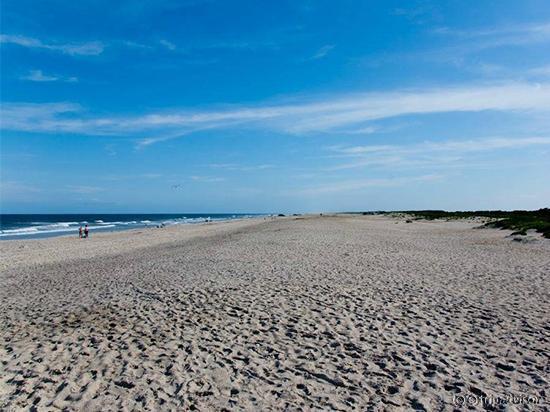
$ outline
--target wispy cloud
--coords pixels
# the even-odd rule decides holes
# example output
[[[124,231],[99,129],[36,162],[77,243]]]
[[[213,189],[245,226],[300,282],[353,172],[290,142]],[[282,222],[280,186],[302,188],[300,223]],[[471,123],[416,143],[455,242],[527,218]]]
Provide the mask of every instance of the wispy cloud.
[[[427,150],[432,151],[448,151],[448,150],[469,152],[472,151],[481,151],[508,148],[515,148],[536,145],[550,145],[550,137],[525,137],[523,138],[494,138],[471,140],[461,140],[437,142],[424,142],[416,145],[408,146],[382,145],[374,145],[346,147],[332,147],[331,149],[340,153],[349,154],[359,154],[384,151],[394,151],[406,149],[408,151],[422,152]]]
[[[369,166],[386,167],[438,167],[459,164],[463,165],[467,156],[474,153],[542,146],[550,146],[550,137],[523,137],[519,138],[494,138],[459,140],[436,142],[424,142],[411,145],[376,145],[354,146],[334,146],[327,148],[339,157],[349,159],[344,163],[326,169],[329,171],[362,168]]]
[[[111,143],[104,145],[104,148],[107,154],[108,155],[112,157],[117,155],[117,153],[115,145]]]
[[[0,186],[0,192],[5,196],[10,195],[10,196],[14,195],[31,194],[40,193],[44,190],[42,188],[24,183],[16,181],[9,180],[3,180]]]
[[[38,82],[54,82],[56,81],[69,82],[73,83],[78,81],[78,77],[67,77],[55,75],[47,75],[42,72],[42,70],[30,70],[26,75],[19,77],[23,80]]]
[[[320,59],[328,55],[335,47],[335,45],[323,45],[312,57],[311,55],[310,60],[315,60]]]
[[[221,169],[231,171],[241,171],[245,172],[265,170],[274,168],[274,165],[269,164],[249,165],[243,165],[232,163],[213,163],[208,166],[215,169]]]
[[[432,31],[436,34],[447,36],[462,41],[468,41],[464,48],[469,48],[470,52],[493,48],[509,46],[524,46],[529,44],[546,43],[550,42],[550,22],[545,22],[541,23],[535,23],[527,25],[515,26],[508,26],[503,28],[465,29],[462,30],[445,27]]]
[[[544,41],[550,39],[550,21],[519,25],[509,25],[502,27],[482,28],[458,29],[446,27],[442,27],[432,30],[436,33],[446,35],[451,35],[466,38],[499,38],[508,43],[522,43],[532,41]]]
[[[81,106],[77,104],[67,103],[4,103],[0,108],[1,129],[31,132],[67,132],[80,130],[78,124],[80,120],[74,118],[66,120],[65,115],[74,115],[82,110]],[[34,121],[40,122],[40,126],[28,123]],[[69,120],[69,124],[64,123]]]
[[[184,137],[190,134],[211,129],[223,127],[223,123],[215,123],[209,124],[205,123],[194,126],[189,125],[183,130],[180,128],[176,128],[176,131],[161,132],[156,135],[152,136],[148,136],[139,140],[138,144],[136,146],[137,150],[157,143]],[[229,122],[224,125],[228,127],[231,122]]]
[[[280,44],[277,42],[269,40],[257,40],[255,41],[235,40],[233,41],[229,41],[215,42],[207,44],[193,46],[192,49],[217,49],[240,50],[247,50],[256,51],[262,49],[267,49],[276,50],[280,48]]]
[[[231,51],[248,51],[271,50],[280,50],[282,40],[277,41],[269,40],[242,40],[238,39],[230,40],[203,42],[195,42],[191,44],[187,43],[177,44],[173,41],[165,39],[151,41],[139,42],[131,40],[127,40],[119,41],[118,44],[126,48],[147,51],[155,51],[159,49],[166,49],[170,51],[182,53],[187,55],[191,55],[195,52],[203,52],[224,50]],[[327,47],[325,54],[329,52],[334,46],[323,46]],[[201,59],[201,61],[217,61],[217,59]],[[321,48],[318,53],[325,49]]]
[[[405,7],[400,7],[393,10],[392,14],[396,16],[402,16],[408,19],[408,20],[417,24],[424,24],[435,19],[439,18],[440,14],[437,8],[433,5],[425,3],[419,3],[407,2]]]
[[[445,43],[439,46],[413,50],[409,52],[387,53],[376,56],[367,56],[356,60],[359,64],[369,67],[379,67],[385,64],[407,61],[415,62],[426,61],[449,64],[488,75],[503,74],[504,68],[489,62],[472,62],[472,56],[481,56],[483,51],[506,47],[519,47],[523,48],[545,46],[550,43],[550,22],[539,22],[530,24],[483,28],[468,28],[460,29],[449,27],[439,27],[435,29],[431,29],[428,33],[436,37],[439,45],[442,39]]]
[[[142,144],[149,144],[164,140],[173,139],[197,131],[216,128],[225,129],[240,127],[264,129],[293,134],[307,134],[323,132],[336,132],[354,127],[369,128],[369,122],[406,115],[419,115],[432,113],[497,111],[530,113],[548,113],[550,109],[550,83],[506,83],[497,85],[476,85],[418,90],[410,90],[380,93],[354,94],[321,99],[306,99],[290,104],[259,104],[255,106],[196,111],[190,110],[174,110],[128,117],[112,116],[94,117],[78,105],[67,103],[33,104],[19,103],[5,103],[1,109],[2,129],[46,133],[77,133],[89,135],[106,135],[135,136],[142,139]]]
[[[104,191],[104,188],[94,186],[80,185],[70,185],[66,187],[69,192],[80,194],[92,194]]]
[[[427,174],[425,175],[390,178],[380,178],[345,180],[332,183],[327,183],[320,185],[303,189],[298,189],[291,194],[313,195],[341,192],[352,192],[361,190],[372,187],[394,187],[412,184],[412,183],[431,182],[443,179],[444,176],[435,174]]]
[[[547,64],[549,65],[538,67],[533,68],[529,70],[528,69],[528,73],[532,75],[544,77],[550,77],[550,64]]]
[[[102,178],[103,180],[112,181],[138,181],[156,179],[163,177],[165,175],[158,173],[141,173],[143,174],[121,175],[108,175]]]
[[[375,133],[380,130],[378,127],[372,126],[366,126],[368,127],[363,127],[355,128],[351,130],[347,130],[339,131],[339,132],[344,134],[359,135],[366,135]]]
[[[212,183],[225,181],[225,178],[220,177],[204,176],[199,176],[195,175],[190,177],[191,179],[192,180],[197,182]]]
[[[0,43],[12,44],[28,48],[42,49],[55,51],[70,55],[80,55],[87,56],[98,55],[102,53],[105,47],[103,43],[98,41],[79,43],[46,43],[38,39],[17,35],[0,34]]]
[[[167,40],[163,39],[162,38],[159,42],[162,46],[171,51],[176,50],[177,46],[173,43]]]
[[[131,41],[125,40],[127,41],[122,41],[122,45],[123,45],[129,48],[143,50],[152,50],[155,48],[151,45],[133,41]]]

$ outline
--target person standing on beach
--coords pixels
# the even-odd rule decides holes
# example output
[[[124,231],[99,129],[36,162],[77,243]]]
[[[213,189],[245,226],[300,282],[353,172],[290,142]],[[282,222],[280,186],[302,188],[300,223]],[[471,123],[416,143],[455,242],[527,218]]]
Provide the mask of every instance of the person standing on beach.
[[[79,238],[82,238],[83,236],[83,229],[81,225],[79,228]]]
[[[84,237],[87,238],[88,238],[89,234],[89,231],[88,226],[86,223],[84,230]]]

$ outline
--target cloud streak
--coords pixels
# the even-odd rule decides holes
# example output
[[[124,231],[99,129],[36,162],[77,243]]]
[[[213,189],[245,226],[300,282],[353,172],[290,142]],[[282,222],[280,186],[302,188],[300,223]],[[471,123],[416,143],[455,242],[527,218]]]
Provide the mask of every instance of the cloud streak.
[[[425,175],[390,178],[378,178],[364,179],[348,180],[332,183],[328,183],[309,188],[297,190],[294,194],[309,195],[320,195],[329,193],[346,192],[353,192],[362,190],[373,187],[396,187],[415,183],[430,182],[441,180],[443,176],[435,174],[427,174]]]
[[[535,76],[546,77],[550,77],[550,64],[547,64],[549,65],[538,67],[533,68],[529,70],[528,69],[528,74],[534,75]]]
[[[367,167],[371,166],[382,167],[407,167],[414,166],[435,167],[448,166],[454,164],[465,165],[465,157],[474,153],[489,152],[499,150],[520,149],[530,147],[550,146],[550,137],[523,137],[521,138],[493,138],[460,140],[437,142],[427,142],[411,145],[374,145],[343,147],[335,146],[329,148],[337,157],[351,159],[350,161],[328,168],[327,171],[332,171]]]
[[[46,43],[41,40],[34,38],[18,35],[0,34],[0,43],[11,44],[32,49],[39,49],[55,51],[74,56],[78,55],[87,56],[93,56],[101,54],[104,50],[104,45],[102,42],[96,41],[80,43],[68,43],[64,44],[54,43]]]
[[[167,40],[163,39],[162,38],[159,42],[162,46],[171,51],[172,51],[176,50],[177,46],[173,43]]]
[[[190,176],[191,180],[198,182],[211,183],[213,183],[225,181],[225,178],[221,177],[204,176],[192,175],[194,176]]]
[[[496,47],[523,45],[537,43],[544,43],[550,41],[550,22],[539,23],[519,26],[511,26],[504,28],[483,29],[473,30],[459,30],[448,28],[441,28],[434,30],[434,33],[442,35],[451,36],[461,39],[468,40],[477,40],[471,46],[477,49],[491,48]]]
[[[30,70],[27,75],[21,76],[21,80],[24,80],[36,82],[53,82],[57,81],[68,82],[73,83],[78,81],[78,77],[66,77],[54,75],[47,75],[42,72],[42,70]]]
[[[94,186],[80,185],[67,185],[67,190],[72,193],[83,194],[92,194],[104,191],[104,188]]]
[[[550,111],[550,83],[508,83],[496,85],[478,85],[418,90],[410,90],[380,93],[355,94],[317,99],[307,99],[289,104],[261,104],[245,107],[229,107],[213,110],[175,110],[131,116],[93,116],[77,104],[69,103],[32,104],[26,103],[5,103],[1,109],[2,129],[8,130],[43,133],[75,133],[89,135],[135,136],[145,145],[176,138],[202,130],[213,129],[249,128],[264,129],[282,133],[304,135],[322,132],[349,133],[349,129],[355,127],[359,130],[367,130],[371,121],[408,115],[418,115],[449,112],[473,112],[492,111],[534,113],[546,113]]]
[[[481,29],[459,30],[445,27],[434,30],[434,34],[458,41],[457,45],[444,48],[428,54],[442,58],[454,60],[463,56],[480,52],[485,50],[506,47],[526,47],[532,45],[538,45],[550,43],[550,22],[539,23],[519,26],[512,26],[504,28]]]
[[[335,45],[324,45],[326,46],[322,46],[310,59],[311,60],[317,60],[326,57],[335,47]]]
[[[378,57],[368,56],[358,61],[364,65],[377,67],[389,63],[393,63],[405,61],[415,62],[422,60],[443,63],[449,63],[455,66],[464,66],[466,61],[474,55],[478,55],[488,50],[509,47],[521,48],[547,46],[550,42],[550,22],[536,23],[521,25],[489,28],[467,29],[459,29],[447,27],[440,27],[429,31],[430,34],[435,36],[438,41],[443,40],[447,43],[439,47],[420,49],[406,52],[388,53]],[[496,72],[501,72],[500,68],[489,63],[481,65],[476,61],[473,68],[466,68],[494,76]]]
[[[269,164],[249,165],[243,165],[232,163],[213,163],[208,166],[215,169],[220,169],[230,171],[239,171],[243,172],[258,171],[270,169],[274,169],[274,165]]]

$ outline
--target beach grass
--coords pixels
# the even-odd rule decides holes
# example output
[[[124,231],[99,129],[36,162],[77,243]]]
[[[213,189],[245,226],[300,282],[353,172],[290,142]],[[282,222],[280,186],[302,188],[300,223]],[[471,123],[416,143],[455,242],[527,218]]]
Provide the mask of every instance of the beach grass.
[[[441,210],[418,210],[391,212],[384,212],[392,214],[398,213],[412,216],[419,219],[425,219],[429,220],[440,219],[459,219],[479,217],[491,218],[490,222],[485,223],[486,227],[514,230],[514,234],[526,235],[527,231],[532,229],[542,234],[545,238],[550,238],[550,208],[545,208],[533,211],[520,210],[508,211],[497,210],[491,211],[456,211],[452,212]]]

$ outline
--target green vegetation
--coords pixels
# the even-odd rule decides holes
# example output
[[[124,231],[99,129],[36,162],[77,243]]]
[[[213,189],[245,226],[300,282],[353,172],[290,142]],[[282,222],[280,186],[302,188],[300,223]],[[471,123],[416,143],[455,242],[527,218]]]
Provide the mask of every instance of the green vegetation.
[[[510,211],[465,211],[449,212],[441,210],[404,211],[394,212],[383,212],[386,213],[400,213],[412,216],[419,219],[426,219],[430,220],[437,219],[455,219],[479,217],[485,217],[493,220],[484,226],[505,229],[515,230],[514,234],[518,234],[525,235],[527,230],[533,229],[542,234],[545,238],[550,238],[550,208],[545,208],[534,211],[526,211],[522,210]]]

